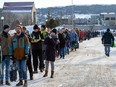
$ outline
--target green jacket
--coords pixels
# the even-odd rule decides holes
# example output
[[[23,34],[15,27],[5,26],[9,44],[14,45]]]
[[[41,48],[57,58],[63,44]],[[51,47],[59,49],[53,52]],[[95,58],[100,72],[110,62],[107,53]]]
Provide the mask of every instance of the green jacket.
[[[2,55],[9,55],[9,38],[7,34],[6,32],[5,34],[4,30],[0,35],[0,45],[2,49]]]

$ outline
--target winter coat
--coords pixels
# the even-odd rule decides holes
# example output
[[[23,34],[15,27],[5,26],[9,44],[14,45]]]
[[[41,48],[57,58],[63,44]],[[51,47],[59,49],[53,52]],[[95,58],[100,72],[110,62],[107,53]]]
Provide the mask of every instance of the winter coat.
[[[57,34],[52,34],[51,36],[54,40],[56,44],[60,43],[57,41],[59,41],[58,36]]]
[[[102,37],[102,43],[105,45],[111,45],[112,42],[114,42],[114,35],[113,37],[112,33],[107,31],[107,33],[106,31]]]
[[[2,55],[4,56],[9,55],[9,38],[6,32],[3,31],[1,35],[0,36],[0,45],[2,49]]]
[[[46,30],[42,30],[44,31],[41,31],[43,35],[44,39],[48,36],[48,32]]]
[[[30,34],[31,38],[31,41],[34,41],[34,43],[31,43],[32,49],[42,49],[42,40],[44,39],[42,34],[39,30],[38,32],[32,32],[31,36]]]
[[[71,35],[71,42],[74,41],[78,41],[78,36],[76,32],[72,32]]]
[[[19,36],[16,35],[10,39],[10,44],[9,49],[10,47],[10,55],[13,55],[16,60],[21,60],[25,59],[25,55],[27,55],[29,51],[29,42],[28,37],[24,34],[23,33]]]
[[[61,35],[59,32],[58,36],[60,43],[60,48],[64,48],[65,46],[65,42],[66,42],[64,37],[62,33]]]
[[[80,40],[83,40],[85,35],[84,31],[80,31],[80,37],[79,35]]]
[[[54,63],[55,59],[55,48],[56,44],[54,39],[52,38],[47,37],[45,40],[45,44],[47,45],[46,50],[46,60],[51,61],[53,61]]]

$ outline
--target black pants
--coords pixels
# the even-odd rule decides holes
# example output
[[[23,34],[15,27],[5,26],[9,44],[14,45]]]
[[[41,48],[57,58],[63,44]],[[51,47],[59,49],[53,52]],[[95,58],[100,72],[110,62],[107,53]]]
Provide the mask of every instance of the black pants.
[[[29,50],[29,53],[27,61],[27,65],[30,75],[31,78],[33,75],[32,65],[31,58],[31,52]]]
[[[44,61],[42,57],[42,49],[32,49],[33,61],[34,71],[37,71],[38,65],[38,56],[39,58],[39,68],[40,70],[44,68]]]

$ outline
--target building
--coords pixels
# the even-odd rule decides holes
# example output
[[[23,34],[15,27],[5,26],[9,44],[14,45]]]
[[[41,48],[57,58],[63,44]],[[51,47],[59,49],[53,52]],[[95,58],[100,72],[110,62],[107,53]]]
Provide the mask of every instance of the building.
[[[92,14],[90,19],[89,17],[87,24],[90,25],[100,25],[101,24],[100,19],[100,15],[98,14]]]
[[[111,26],[115,26],[116,24],[116,14],[114,13],[101,13],[100,16],[100,20],[101,18],[102,25]]]
[[[61,25],[71,25],[72,23],[72,16],[70,15],[65,15],[60,18],[61,21]]]
[[[5,2],[3,6],[3,12],[1,12],[5,15],[3,15],[5,19],[4,18],[5,23],[7,23],[8,24],[13,22],[17,20],[18,22],[19,20],[20,24],[27,25],[35,24],[36,22],[36,10],[34,2]]]
[[[78,18],[74,19],[74,24],[79,25],[87,25],[87,23],[88,19],[84,18]]]

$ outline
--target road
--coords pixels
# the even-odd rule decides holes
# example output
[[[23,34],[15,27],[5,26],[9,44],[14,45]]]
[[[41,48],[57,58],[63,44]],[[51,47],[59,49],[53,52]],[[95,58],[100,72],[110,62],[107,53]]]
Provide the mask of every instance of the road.
[[[101,39],[99,36],[98,38],[94,38],[89,40],[83,41],[85,42],[80,43],[80,48],[76,51],[71,52],[69,55],[66,55],[65,59],[56,59],[55,66],[55,75],[53,79],[50,78],[50,70],[49,73],[49,77],[43,78],[43,73],[37,74],[34,75],[34,79],[33,81],[29,81],[29,87],[116,87],[116,48],[111,48],[111,52],[110,57],[105,56],[104,51],[104,47],[101,43]]]

